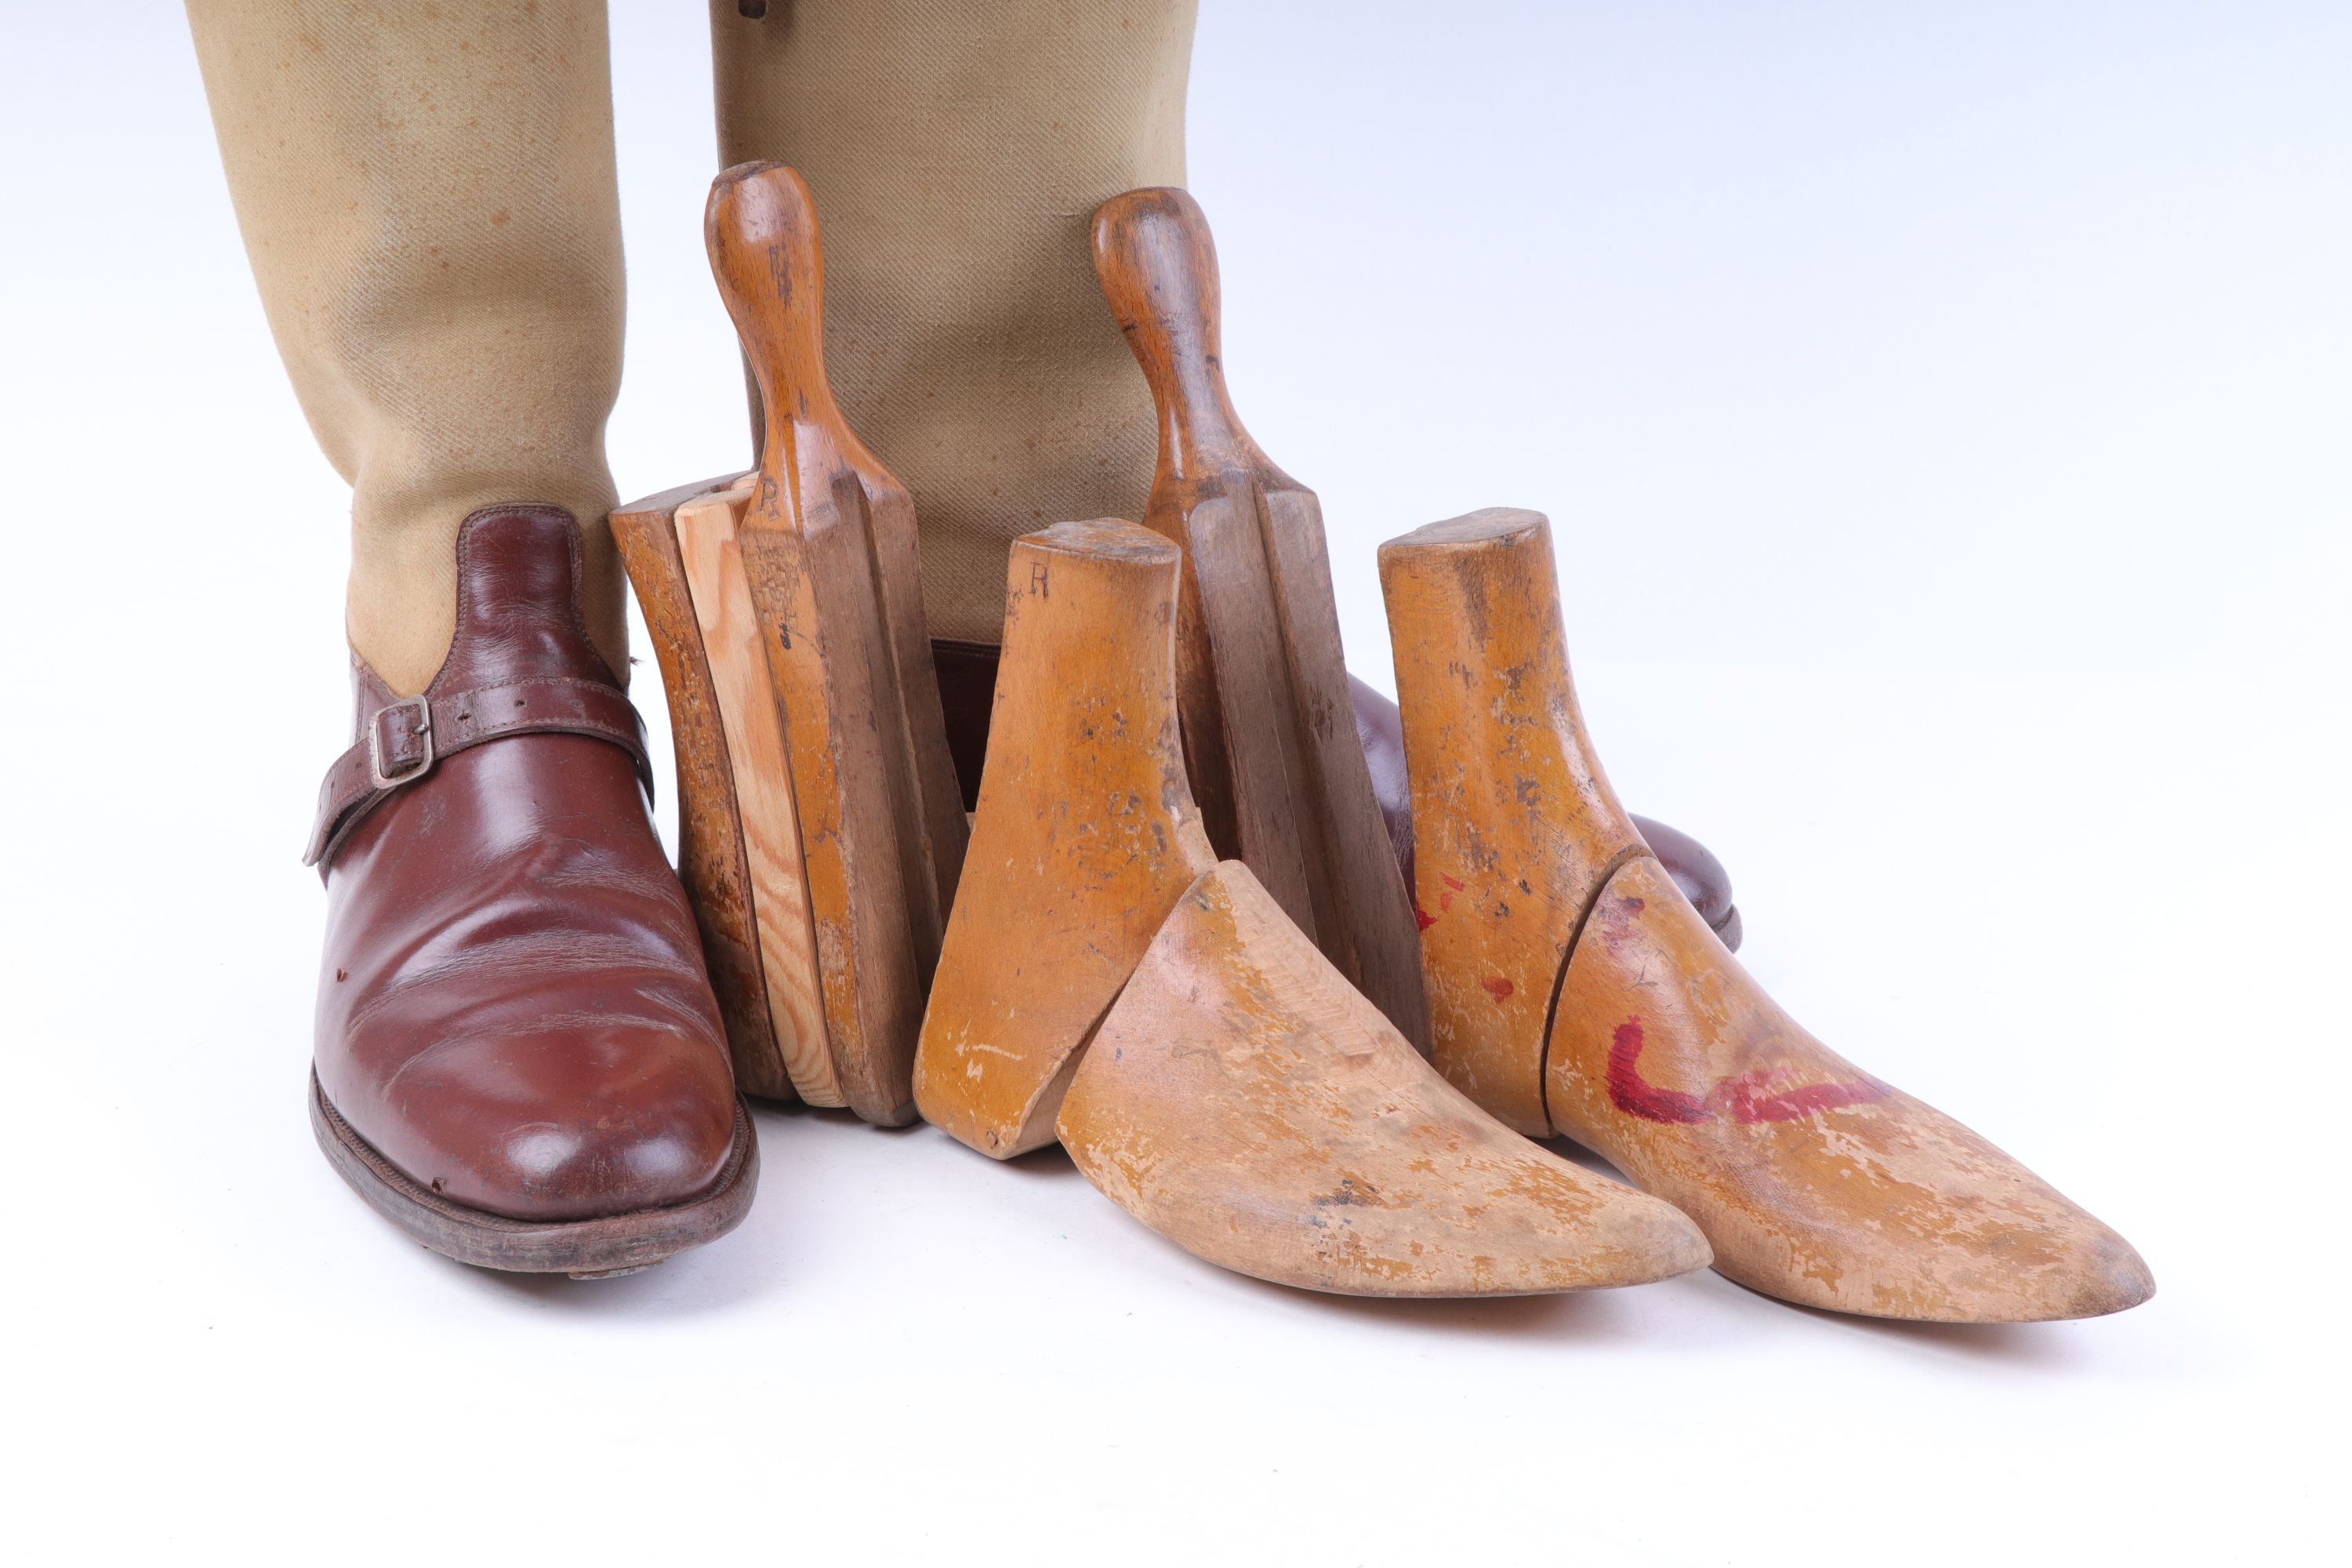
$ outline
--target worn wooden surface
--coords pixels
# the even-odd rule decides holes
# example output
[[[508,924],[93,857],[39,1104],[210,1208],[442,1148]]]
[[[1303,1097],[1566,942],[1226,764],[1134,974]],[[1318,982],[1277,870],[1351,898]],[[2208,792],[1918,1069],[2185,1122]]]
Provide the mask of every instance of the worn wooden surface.
[[[954,762],[949,751],[941,695],[922,599],[919,535],[911,493],[865,445],[835,405],[820,359],[811,369],[817,378],[800,414],[802,422],[821,426],[861,490],[881,610],[900,703],[908,791],[900,801],[908,826],[909,866],[927,865],[936,887],[934,905],[941,926],[953,902],[968,833],[968,817]],[[750,402],[755,449],[764,451],[767,439],[766,406],[754,374]],[[821,250],[816,268],[821,300]]]
[[[1588,742],[1569,673],[1548,528],[1540,513],[1493,508],[1423,528],[1382,546],[1378,556],[1391,635],[1415,831],[1415,891],[1435,1063],[1457,1085],[1506,1123],[1534,1137],[1549,1135],[1540,1047],[1563,958],[1595,893],[1615,866],[1645,848],[1610,786]]]
[[[729,476],[676,489],[625,505],[612,513],[611,526],[648,630],[671,717],[678,794],[678,869],[697,917],[710,979],[729,1036],[737,1083],[746,1094],[787,1100],[796,1097],[771,1023],[751,902],[750,874],[736,807],[733,777],[719,706],[674,531],[673,517],[679,505],[733,486],[742,476]]]
[[[1221,854],[1243,859],[1317,946],[1418,1047],[1426,1049],[1427,1020],[1408,896],[1390,850],[1351,713],[1320,510],[1315,496],[1273,465],[1235,416],[1220,363],[1218,281],[1213,244],[1199,206],[1181,189],[1155,188],[1125,193],[1095,214],[1095,260],[1102,289],[1153,391],[1161,425],[1159,466],[1144,521],[1186,552],[1180,606],[1178,675],[1186,761],[1212,840]]]
[[[1979,1322],[2087,1317],[2135,1305],[2154,1289],[2145,1265],[2125,1241],[1974,1132],[1836,1057],[1784,1015],[1708,929],[1616,808],[1578,713],[1561,643],[1548,528],[1536,514],[1492,511],[1433,526],[1383,547],[1424,896],[1454,894],[1423,934],[1443,1063],[1481,1101],[1532,1132],[1547,1125],[1586,1144],[1698,1222],[1724,1274],[1753,1289],[1811,1306],[1895,1318]],[[1510,1006],[1528,978],[1559,976],[1549,1027],[1538,1008]]]
[[[1640,1283],[1705,1267],[1709,1252],[1696,1226],[1669,1205],[1572,1165],[1507,1131],[1444,1081],[1309,942],[1241,863],[1224,861],[1185,892],[1083,1057],[1060,1110],[1059,1137],[1088,1180],[1149,1226],[1207,1261],[1278,1283],[1354,1295],[1440,1297],[1553,1292]]]
[[[940,811],[955,788],[929,668],[919,590],[902,567],[904,519],[876,531],[866,476],[880,469],[848,433],[832,397],[823,366],[822,258],[814,205],[799,175],[779,164],[745,164],[724,172],[712,185],[705,230],[715,279],[759,384],[767,417],[761,461],[736,533],[747,585],[765,638],[769,680],[783,715],[835,1076],[842,1100],[867,1120],[895,1125],[914,1119],[911,1075],[924,990],[936,960],[966,829],[961,810]],[[925,648],[919,670],[900,651],[910,641]]]
[[[845,1105],[828,1040],[789,752],[767,669],[763,632],[743,572],[737,537],[739,520],[751,491],[748,484],[680,505],[674,515],[677,539],[724,730],[772,1026],[789,1077],[799,1096],[814,1106]]]
[[[1179,552],[1166,539],[1127,521],[1066,522],[1015,541],[1009,563],[1003,660],[964,879],[930,996],[916,1067],[915,1093],[923,1116],[972,1147],[1001,1159],[1051,1142],[1061,1097],[1080,1050],[1184,890],[1215,862],[1185,781],[1174,699],[1173,628]]]
[[[906,863],[926,870],[932,883],[928,900],[910,892],[910,901],[920,914],[922,942],[934,963],[967,852],[969,820],[948,741],[941,696],[922,598],[919,534],[911,492],[887,470],[834,409],[831,415],[836,447],[856,475],[864,498],[869,543],[898,700],[898,737],[906,757],[895,777],[906,783],[899,804],[909,849]]]
[[[1976,1322],[2081,1318],[2116,1311],[2145,1300],[2154,1289],[2147,1267],[2125,1240],[1971,1130],[1835,1056],[1779,1008],[1706,926],[1656,861],[1643,858],[1620,868],[1601,896],[1566,971],[1547,1068],[1553,1115],[1562,1131],[1605,1154],[1637,1182],[1697,1217],[1715,1247],[1717,1269],[1746,1286],[1804,1304],[1874,1316]]]

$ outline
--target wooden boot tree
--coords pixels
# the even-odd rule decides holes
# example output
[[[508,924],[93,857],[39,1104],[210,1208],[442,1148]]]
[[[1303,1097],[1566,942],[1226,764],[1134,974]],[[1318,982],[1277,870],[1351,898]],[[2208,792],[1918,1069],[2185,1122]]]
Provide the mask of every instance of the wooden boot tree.
[[[848,1109],[884,1125],[913,1121],[912,1062],[924,1000],[962,862],[967,829],[947,744],[922,606],[911,500],[846,427],[823,367],[822,256],[813,203],[799,175],[781,164],[730,168],[713,184],[706,234],[718,287],[740,333],[767,414],[761,467],[749,476],[672,491],[616,511],[613,525],[653,635],[671,703],[681,778],[682,863],[746,1089]]]
[[[1177,659],[1184,755],[1212,842],[1221,855],[1244,860],[1296,924],[1425,1054],[1426,1014],[1410,902],[1380,814],[1352,713],[1318,499],[1272,464],[1237,419],[1221,371],[1218,276],[1212,236],[1198,205],[1181,189],[1131,191],[1105,204],[1094,216],[1095,265],[1107,299],[1150,383],[1162,426],[1158,468],[1144,522],[1184,549]]]
[[[1437,1063],[1450,1079],[1522,1132],[1571,1136],[1696,1219],[1712,1242],[1717,1269],[1751,1289],[1807,1305],[1876,1316],[1953,1321],[2005,1321],[2094,1316],[2136,1305],[2154,1289],[2143,1262],[2123,1239],[1966,1127],[1845,1063],[1782,1014],[1691,909],[1617,805],[1584,729],[1566,662],[1548,523],[1535,512],[1494,510],[1433,525],[1382,546],[1380,558],[1395,653],[1418,848],[1417,874]]]
[[[1208,1261],[1304,1289],[1381,1296],[1453,1296],[1557,1291],[1642,1282],[1703,1267],[1708,1253],[1696,1227],[1668,1205],[1579,1169],[1513,1135],[1447,1084],[1304,935],[1243,863],[1213,859],[1177,747],[1174,626],[1181,556],[1162,537],[1127,522],[1064,523],[1016,542],[1010,567],[1005,643],[966,878],[950,925],[919,1055],[915,1092],[926,1117],[980,1151],[1003,1158],[1058,1137],[1091,1183],[1145,1223]]]

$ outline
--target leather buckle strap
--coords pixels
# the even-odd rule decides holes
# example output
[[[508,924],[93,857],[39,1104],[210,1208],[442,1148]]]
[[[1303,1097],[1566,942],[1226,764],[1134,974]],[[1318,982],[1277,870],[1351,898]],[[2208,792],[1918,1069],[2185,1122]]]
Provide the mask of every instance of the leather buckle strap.
[[[372,784],[379,791],[388,791],[429,773],[436,760],[431,705],[425,695],[418,694],[378,710],[368,722],[366,737],[370,752],[370,773]],[[421,757],[397,773],[388,773],[385,766],[384,722],[389,716],[409,710],[413,706],[418,716],[414,729],[421,742]]]
[[[655,787],[640,718],[625,693],[604,682],[573,678],[541,678],[446,694],[415,696],[380,709],[365,721],[362,738],[335,761],[321,784],[318,812],[302,863],[322,867],[345,837],[369,813],[394,794],[429,775],[439,763],[473,746],[515,734],[572,733],[604,740],[630,752],[640,786],[650,803]]]

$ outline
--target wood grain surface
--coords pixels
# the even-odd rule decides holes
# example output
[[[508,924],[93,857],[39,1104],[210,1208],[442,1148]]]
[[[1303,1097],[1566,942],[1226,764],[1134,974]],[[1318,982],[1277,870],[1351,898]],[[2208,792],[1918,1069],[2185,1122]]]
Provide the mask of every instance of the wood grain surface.
[[[2153,1292],[2147,1268],[2126,1242],[1976,1133],[1834,1055],[1782,1013],[1691,907],[1615,803],[1579,712],[1564,652],[1548,524],[1536,513],[1490,510],[1421,530],[1381,548],[1412,785],[1439,1059],[1452,1079],[1517,1127],[1570,1135],[1698,1222],[1724,1274],[1752,1289],[1805,1305],[1892,1318],[1979,1323],[2084,1317],[2129,1308]],[[1549,992],[1559,976],[1550,1012],[1519,1001],[1528,987]]]
[[[679,505],[675,515],[676,532],[723,726],[772,1026],[789,1077],[800,1097],[814,1106],[845,1105],[829,1044],[789,752],[768,672],[762,629],[749,591],[737,542],[738,520],[751,493],[749,484]]]
[[[1414,823],[1417,911],[1436,1065],[1454,1082],[1508,1125],[1531,1136],[1549,1136],[1540,1048],[1564,956],[1601,882],[1623,859],[1646,851],[1590,748],[1569,673],[1548,527],[1539,513],[1495,508],[1425,527],[1381,547],[1378,557],[1391,629]]]
[[[926,974],[919,947],[921,921],[907,895],[928,877],[905,864],[898,805],[906,790],[894,787],[887,647],[860,492],[826,419],[803,417],[823,409],[821,264],[806,189],[786,170],[751,165],[723,173],[711,189],[705,230],[715,278],[762,390],[768,440],[737,538],[750,594],[769,644],[767,666],[789,745],[835,1078],[843,1100],[869,1121],[898,1124],[912,1116],[911,1060]]]
[[[1179,696],[1188,773],[1218,853],[1242,859],[1318,948],[1419,1047],[1426,1049],[1427,1020],[1409,899],[1389,847],[1352,717],[1321,514],[1316,496],[1274,466],[1239,422],[1221,367],[1219,288],[1213,243],[1199,206],[1181,190],[1154,187],[1116,196],[1095,214],[1095,266],[1107,300],[1150,385],[1161,422],[1159,462],[1144,521],[1185,551],[1177,639]]]
[[[706,963],[728,1034],[738,1087],[751,1095],[789,1100],[796,1096],[772,1025],[751,901],[750,875],[736,805],[733,777],[717,696],[702,648],[699,626],[677,549],[673,519],[680,504],[734,486],[744,477],[737,474],[684,486],[627,504],[611,514],[612,529],[652,642],[671,719],[678,795],[678,870],[699,926]]]
[[[914,1087],[924,1117],[982,1152],[1005,1158],[1051,1142],[1063,1091],[1081,1049],[1180,897],[1215,861],[1185,781],[1174,696],[1174,616],[1180,552],[1166,539],[1126,521],[1066,522],[1015,541],[1009,561],[1003,653],[969,857],[926,1015]]]
[[[768,411],[760,464],[741,505],[731,509],[732,546],[703,540],[714,603],[705,618],[730,633],[726,647],[704,646],[697,701],[713,705],[679,731],[682,773],[692,770],[704,801],[717,800],[721,779],[737,821],[732,873],[711,926],[759,925],[764,901],[785,924],[747,934],[763,970],[761,997],[770,1001],[769,1073],[791,1079],[808,1099],[845,1104],[868,1121],[895,1125],[915,1118],[910,1076],[925,989],[936,961],[967,832],[946,743],[913,559],[913,518],[904,492],[845,427],[823,368],[822,256],[813,201],[798,174],[778,164],[746,164],[714,181],[705,221],[711,268]],[[754,791],[723,749],[731,732],[755,747],[773,737],[741,707],[764,682],[789,775]],[[668,552],[641,540],[635,558],[684,582],[673,500]],[[823,1028],[808,1025],[801,909],[811,927]],[[803,901],[791,898],[788,843],[797,841]],[[795,820],[742,826],[741,813],[787,810]],[[830,1077],[806,1043],[822,1040]],[[723,699],[732,722],[715,721]]]
[[[1811,1306],[1874,1316],[1969,1323],[2069,1319],[2112,1313],[2145,1300],[2154,1290],[2147,1267],[2125,1240],[1971,1130],[1839,1058],[1787,1016],[1707,928],[1654,858],[1622,867],[1601,894],[1566,972],[1547,1068],[1553,1114],[1562,1131],[1606,1155],[1633,1179],[1691,1214],[1709,1235],[1719,1271],[1750,1288]]]
[[[1705,1267],[1709,1252],[1697,1228],[1670,1205],[1569,1163],[1511,1132],[1449,1085],[1301,933],[1243,864],[1229,860],[1206,873],[1181,900],[1078,1064],[1057,1119],[1060,1139],[1089,1181],[1150,1227],[1207,1261],[1267,1280],[1324,1291],[1388,1297],[1485,1296],[1565,1291],[1644,1282]]]

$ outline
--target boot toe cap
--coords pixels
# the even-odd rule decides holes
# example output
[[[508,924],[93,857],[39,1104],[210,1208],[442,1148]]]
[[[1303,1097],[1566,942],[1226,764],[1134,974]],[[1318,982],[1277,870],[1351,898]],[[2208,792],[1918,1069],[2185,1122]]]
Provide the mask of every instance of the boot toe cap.
[[[735,1101],[726,1058],[709,1041],[674,1033],[625,1027],[456,1041],[420,1055],[377,1094],[339,1108],[363,1136],[420,1186],[451,1202],[510,1218],[541,1221],[585,1219],[666,1207],[701,1194],[719,1178],[732,1148]]]

